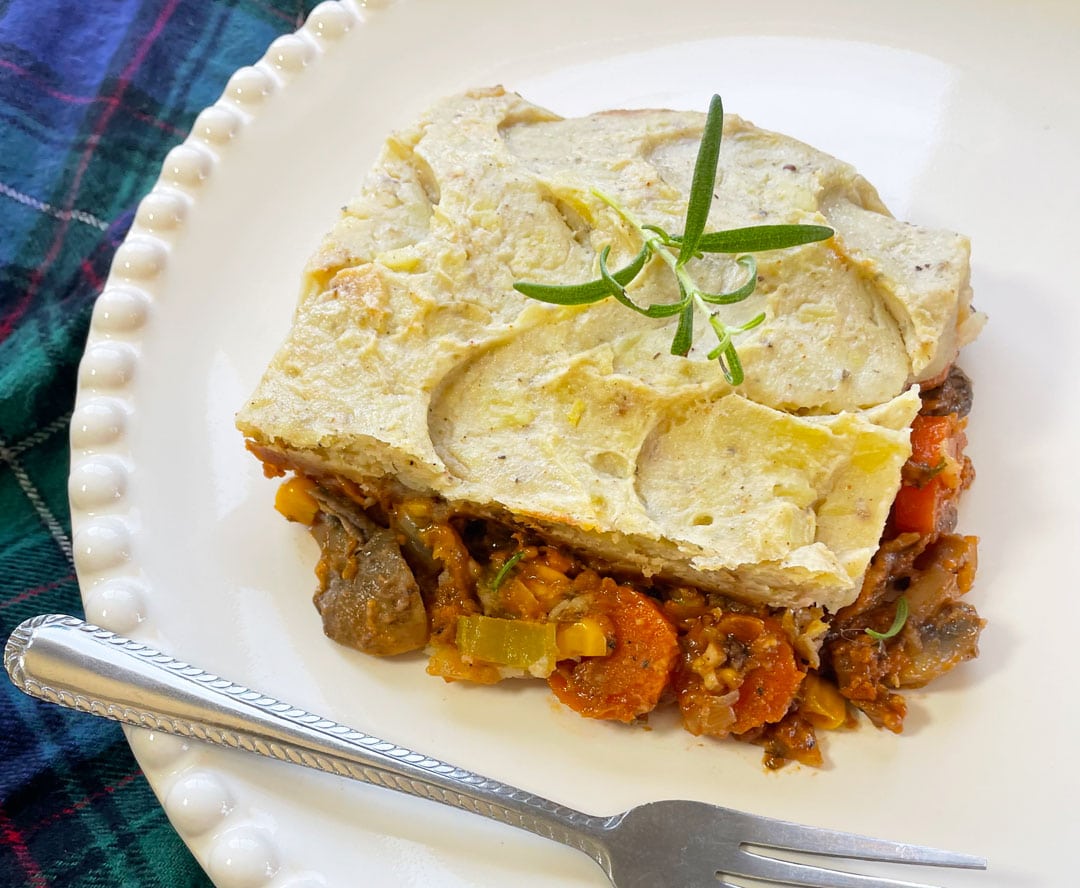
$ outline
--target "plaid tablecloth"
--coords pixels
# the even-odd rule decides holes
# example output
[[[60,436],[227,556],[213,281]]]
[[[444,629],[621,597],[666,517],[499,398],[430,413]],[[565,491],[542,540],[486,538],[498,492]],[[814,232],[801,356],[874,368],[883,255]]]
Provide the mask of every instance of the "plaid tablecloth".
[[[295,29],[317,0],[0,0],[0,629],[4,639],[22,619],[45,612],[83,613],[72,564],[66,482],[68,467],[67,438],[77,367],[93,303],[140,199],[152,185],[165,152],[184,137],[198,111],[217,99],[233,70],[256,60],[275,36]],[[30,886],[205,886],[210,884],[167,821],[133,758],[118,726],[30,700],[0,680],[0,886]]]

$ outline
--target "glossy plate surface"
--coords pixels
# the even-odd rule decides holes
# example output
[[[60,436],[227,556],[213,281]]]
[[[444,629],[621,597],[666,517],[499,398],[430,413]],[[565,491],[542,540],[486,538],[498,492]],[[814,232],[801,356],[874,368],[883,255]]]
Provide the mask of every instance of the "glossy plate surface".
[[[307,709],[587,811],[605,813],[663,796],[700,799],[773,816],[987,855],[992,873],[910,873],[951,887],[1065,885],[1080,832],[1073,754],[1080,710],[1068,682],[1076,658],[1065,638],[1080,618],[1069,562],[1080,538],[1076,381],[1080,376],[1075,273],[1076,146],[1080,139],[1080,11],[1069,4],[985,2],[879,4],[686,1],[670,9],[635,0],[498,3],[481,0],[324,3],[300,32],[277,40],[261,62],[234,75],[220,102],[201,116],[187,142],[169,154],[95,309],[72,429],[71,495],[78,569],[89,619]],[[385,135],[446,93],[496,82],[567,116],[617,106],[705,108],[711,92],[722,92],[726,107],[764,127],[781,130],[852,162],[874,183],[897,216],[971,235],[976,302],[991,322],[962,360],[977,385],[969,448],[980,476],[963,504],[960,530],[982,536],[980,576],[971,597],[988,621],[980,659],[909,698],[911,711],[903,737],[863,729],[826,738],[827,768],[762,772],[758,748],[695,740],[662,714],[645,730],[587,721],[559,707],[541,683],[476,689],[429,678],[419,656],[377,662],[327,642],[310,602],[315,546],[271,508],[275,487],[245,450],[232,420],[289,325],[302,264],[373,160]],[[271,762],[134,731],[131,742],[169,815],[220,888],[332,886],[602,886],[602,872],[578,852],[428,803]]]

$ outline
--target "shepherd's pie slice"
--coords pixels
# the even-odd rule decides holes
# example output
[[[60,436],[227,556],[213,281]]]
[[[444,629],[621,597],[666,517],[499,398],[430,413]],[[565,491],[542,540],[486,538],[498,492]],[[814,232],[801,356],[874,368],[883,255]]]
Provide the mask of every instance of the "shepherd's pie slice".
[[[291,330],[237,421],[254,452],[269,465],[335,485],[378,516],[425,497],[461,520],[493,520],[628,576],[663,579],[779,607],[839,609],[854,600],[898,490],[921,381],[936,381],[982,322],[970,306],[968,243],[962,236],[900,223],[889,217],[875,190],[849,166],[802,143],[728,115],[708,230],[772,223],[815,223],[836,229],[829,241],[759,255],[757,290],[746,302],[719,309],[732,325],[764,312],[766,321],[737,339],[746,379],[736,390],[726,383],[702,338],[686,358],[670,355],[672,320],[642,318],[613,300],[575,308],[538,304],[513,290],[516,280],[567,283],[595,278],[601,248],[611,245],[611,268],[623,266],[638,250],[634,232],[593,190],[613,195],[630,213],[678,232],[705,115],[671,111],[610,112],[567,121],[499,88],[456,96],[432,107],[410,128],[391,136],[361,190],[309,262]],[[710,255],[695,262],[698,281],[714,293],[733,289],[744,274],[731,257]],[[677,300],[673,277],[655,259],[630,288],[641,304]]]

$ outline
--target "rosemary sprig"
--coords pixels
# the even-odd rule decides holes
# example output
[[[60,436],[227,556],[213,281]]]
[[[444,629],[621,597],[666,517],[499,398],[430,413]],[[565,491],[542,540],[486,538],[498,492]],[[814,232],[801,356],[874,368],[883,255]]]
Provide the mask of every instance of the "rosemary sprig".
[[[682,234],[674,235],[657,226],[641,222],[609,195],[594,188],[591,193],[610,207],[637,232],[643,245],[630,264],[613,271],[607,267],[611,246],[605,246],[599,256],[600,278],[582,284],[550,285],[520,281],[514,284],[515,289],[534,300],[561,305],[585,305],[612,297],[625,307],[653,319],[679,316],[670,352],[685,358],[693,342],[695,306],[703,309],[717,338],[717,346],[708,353],[708,360],[717,360],[729,384],[738,385],[744,381],[744,372],[732,337],[749,330],[766,320],[763,312],[743,324],[730,327],[713,307],[742,302],[756,290],[758,264],[752,255],[739,255],[735,262],[746,272],[745,282],[730,292],[713,294],[700,289],[687,267],[691,260],[707,253],[742,254],[787,248],[828,239],[834,232],[830,227],[814,225],[762,225],[705,233],[704,229],[712,201],[723,126],[723,109],[720,96],[712,96],[695,165]],[[625,290],[654,256],[666,263],[677,281],[680,299],[676,302],[638,305]]]

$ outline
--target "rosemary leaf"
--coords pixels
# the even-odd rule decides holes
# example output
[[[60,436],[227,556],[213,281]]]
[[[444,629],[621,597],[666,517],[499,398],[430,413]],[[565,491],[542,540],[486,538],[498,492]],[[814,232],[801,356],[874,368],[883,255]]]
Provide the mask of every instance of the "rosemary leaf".
[[[612,275],[607,267],[607,259],[610,253],[610,245],[606,245],[599,255],[599,266],[602,280],[607,288],[608,294],[625,306],[640,314],[647,315],[647,310],[640,307],[629,298],[620,282]]]
[[[671,317],[684,311],[690,303],[689,299],[673,303],[656,303],[649,306],[643,312],[647,317],[654,318],[660,318]]]
[[[894,619],[890,627],[884,632],[879,632],[868,628],[864,630],[866,634],[879,641],[883,641],[891,638],[895,636],[901,631],[907,620],[909,613],[909,607],[906,596],[901,595],[896,601],[896,609]]]
[[[662,245],[669,247],[673,246],[678,247],[679,244],[675,237],[659,226],[651,224],[641,224],[641,230],[650,232],[658,236]]]
[[[696,160],[686,214],[686,220],[682,242],[683,248],[678,261],[681,266],[692,257],[704,230],[712,201],[723,126],[723,106],[719,95],[714,95],[711,100],[702,138]]]
[[[733,343],[729,339],[727,345],[717,359],[726,380],[733,386],[739,386],[744,380],[744,371],[740,359]]]
[[[639,306],[628,295],[625,290],[612,274],[607,269],[607,260],[610,250],[610,246],[605,246],[600,255],[599,262],[602,279],[608,287],[608,292],[621,304],[646,317],[655,318],[671,317],[684,309],[689,300],[674,303],[659,303],[644,307]]]
[[[834,230],[826,226],[797,224],[783,225],[762,225],[711,232],[700,236],[693,249],[703,253],[728,253],[757,252],[786,248],[826,240],[834,235]],[[671,238],[679,248],[685,243],[685,235],[676,235]]]
[[[490,586],[492,591],[497,591],[500,587],[514,566],[524,558],[526,553],[525,550],[518,550],[503,563],[495,575]]]
[[[758,326],[764,322],[766,318],[764,311],[742,325],[733,329],[739,332],[746,332]]]
[[[753,293],[756,287],[757,279],[757,263],[753,256],[745,256],[738,259],[738,264],[747,269],[748,279],[744,284],[731,292],[720,294],[710,294],[701,292],[697,295],[705,302],[718,305],[734,304],[743,301]]]
[[[601,278],[586,283],[566,285],[551,285],[520,281],[513,284],[514,289],[526,296],[549,304],[568,305],[581,305],[597,302],[613,294],[605,280]],[[641,271],[650,254],[648,245],[644,245],[629,265],[612,273],[610,277],[620,285],[626,285]]]
[[[693,334],[694,307],[692,302],[688,302],[682,310],[679,316],[679,320],[675,336],[672,342],[670,353],[674,355],[686,357],[692,344]]]
[[[604,246],[599,256],[599,269],[601,274],[601,278],[608,290],[609,295],[616,297],[617,299],[624,300],[626,296],[624,288],[612,275],[607,266],[607,260],[610,254],[611,247],[610,244]]]

